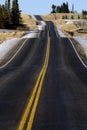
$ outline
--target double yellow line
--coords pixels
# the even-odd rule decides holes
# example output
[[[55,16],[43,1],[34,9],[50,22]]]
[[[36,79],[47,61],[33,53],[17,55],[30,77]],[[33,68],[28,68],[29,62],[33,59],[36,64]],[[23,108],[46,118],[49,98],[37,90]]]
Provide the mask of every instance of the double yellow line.
[[[48,33],[48,38],[47,47],[45,61],[40,73],[35,86],[30,99],[29,100],[28,104],[26,108],[21,121],[19,126],[18,130],[24,130],[25,125],[27,120],[28,120],[27,127],[26,125],[26,130],[31,130],[32,128],[33,123],[36,111],[36,110],[38,103],[41,91],[43,84],[44,79],[48,65],[49,60],[50,48],[50,42],[49,31]],[[28,118],[29,116],[29,120]]]

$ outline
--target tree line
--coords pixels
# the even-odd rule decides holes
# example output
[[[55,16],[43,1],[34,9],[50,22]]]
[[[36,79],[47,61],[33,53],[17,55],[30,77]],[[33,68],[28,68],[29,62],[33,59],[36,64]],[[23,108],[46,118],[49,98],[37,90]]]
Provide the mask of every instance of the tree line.
[[[87,11],[86,10],[82,10],[82,14],[84,19],[87,19]]]
[[[20,17],[21,13],[21,10],[20,12],[19,7],[18,0],[13,0],[12,3],[12,5],[10,1],[11,0],[6,0],[5,3],[6,4],[0,5],[0,28],[5,29],[3,28],[10,29],[16,29],[18,25],[19,25],[21,20],[21,15]]]
[[[69,6],[68,7],[68,2],[65,3],[65,1],[62,5],[61,3],[61,6],[57,6],[53,4],[52,6],[52,10],[51,13],[70,13]]]
[[[74,9],[74,5],[72,5],[72,10],[70,11],[69,9],[68,2],[65,3],[64,1],[61,5],[62,6],[57,6],[53,4],[52,6],[52,10],[51,13],[75,13]],[[83,19],[87,19],[87,11],[86,10],[82,10],[82,17]],[[67,18],[67,15],[64,17],[62,18]],[[80,16],[78,15],[79,20],[80,18]],[[71,18],[73,19],[73,15]]]

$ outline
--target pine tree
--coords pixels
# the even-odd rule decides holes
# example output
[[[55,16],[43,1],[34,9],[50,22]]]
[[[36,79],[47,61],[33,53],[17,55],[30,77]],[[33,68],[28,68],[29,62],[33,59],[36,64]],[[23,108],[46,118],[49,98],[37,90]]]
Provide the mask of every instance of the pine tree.
[[[16,28],[20,23],[20,18],[21,20],[19,7],[18,0],[13,0],[12,3],[12,8],[10,7],[11,3],[10,5],[10,0],[5,0],[5,4],[4,5],[0,5],[0,28],[9,28],[7,29],[11,28],[15,28],[16,30]]]
[[[70,12],[69,9],[68,3],[67,1],[66,6],[65,12],[68,13]]]
[[[4,12],[6,15],[7,20],[5,22],[7,23],[5,24],[6,26],[4,27],[9,28],[10,28],[11,21],[11,17],[10,6],[10,0],[7,1],[7,0],[5,2],[5,8]]]
[[[61,7],[59,6],[57,6],[56,11],[57,13],[61,13]]]
[[[0,5],[0,28],[4,28],[3,16],[2,9],[2,5]]]
[[[69,12],[68,1],[67,3],[63,2],[64,3],[60,6],[56,6],[58,7],[54,6],[56,7],[52,6],[52,10],[54,10],[51,12],[55,12],[55,7],[56,9],[56,13],[69,13],[70,11]]]
[[[8,0],[8,10],[10,13],[10,0]]]
[[[5,2],[5,7],[7,11],[8,9],[8,4],[7,0]]]
[[[56,13],[56,7],[53,3],[52,8],[52,12],[50,13]]]
[[[13,27],[15,28],[19,25],[21,17],[20,16],[20,12],[18,2],[18,0],[13,0],[12,5],[12,9],[11,13],[12,23]]]
[[[7,10],[6,5],[0,5],[0,28],[9,28],[9,15]]]
[[[9,14],[10,12],[10,0],[6,0],[5,3],[5,7],[7,10]]]

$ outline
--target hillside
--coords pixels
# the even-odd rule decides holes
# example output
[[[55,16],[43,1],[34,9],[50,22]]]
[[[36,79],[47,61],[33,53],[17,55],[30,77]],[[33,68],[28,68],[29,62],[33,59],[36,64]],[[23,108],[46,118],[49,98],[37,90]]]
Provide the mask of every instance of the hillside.
[[[43,15],[42,17],[43,19],[49,21],[49,20],[54,22],[55,24],[60,26],[63,31],[68,34],[70,34],[70,33],[74,35],[74,36],[78,36],[79,35],[87,37],[87,20],[82,19],[82,14],[79,14],[75,13],[77,14],[69,13],[54,13],[52,14]],[[77,20],[79,21],[74,21]],[[67,21],[69,22],[66,22]]]
[[[57,13],[55,14],[51,14],[43,15],[42,17],[43,19],[48,21],[52,21],[57,25],[59,25],[64,32],[73,32],[74,35],[77,36],[79,35],[87,37],[87,32],[86,32],[83,30],[79,31],[81,32],[78,31],[80,27],[82,27],[84,24],[84,28],[87,27],[87,21],[71,22],[65,23],[65,21],[64,21],[65,19],[61,19],[65,16],[67,16],[67,18],[71,18],[73,16],[74,19],[78,18],[78,15],[81,17],[81,14],[68,14],[61,13]],[[0,43],[1,43],[6,40],[9,39],[14,38],[12,37],[16,38],[20,37],[25,34],[26,31],[29,30],[36,30],[37,28],[37,21],[36,21],[29,15],[25,14],[21,14],[23,25],[21,29],[20,27],[16,29],[18,29],[18,31],[14,30],[8,31],[10,32],[6,31],[2,31],[1,29],[0,34]]]
[[[33,30],[37,29],[37,25],[36,27],[37,22],[38,21],[36,21],[29,15],[25,14],[21,14],[22,21],[23,25],[24,25],[28,28],[26,29]]]
[[[27,30],[35,30],[37,28],[36,23],[36,21],[30,16],[26,14],[21,14],[22,21],[23,23],[23,28],[22,26],[21,31],[19,27],[18,30],[7,30],[9,31],[5,30],[0,30],[0,43],[1,43],[6,40],[13,38],[18,38],[25,34]]]

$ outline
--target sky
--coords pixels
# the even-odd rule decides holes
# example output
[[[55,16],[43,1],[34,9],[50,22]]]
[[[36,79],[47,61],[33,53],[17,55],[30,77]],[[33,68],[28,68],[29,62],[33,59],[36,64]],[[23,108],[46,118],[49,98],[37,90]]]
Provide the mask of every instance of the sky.
[[[30,15],[41,14],[39,15],[49,14],[51,12],[51,8],[52,4],[55,4],[57,6],[61,5],[64,1],[65,3],[68,2],[70,11],[72,8],[72,4],[74,4],[74,10],[78,12],[78,13],[82,12],[83,8],[85,10],[87,10],[87,0],[18,0],[20,9],[22,12],[23,13],[25,13]],[[0,4],[4,4],[5,0],[0,0]]]

